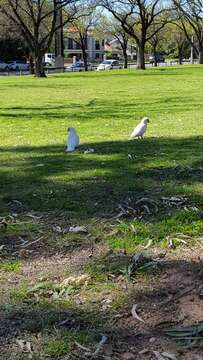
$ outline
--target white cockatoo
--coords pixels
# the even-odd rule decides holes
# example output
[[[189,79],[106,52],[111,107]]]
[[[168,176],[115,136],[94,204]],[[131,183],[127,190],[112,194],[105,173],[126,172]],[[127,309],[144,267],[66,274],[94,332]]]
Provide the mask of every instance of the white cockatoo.
[[[76,132],[75,128],[71,127],[69,128],[68,129],[69,135],[68,135],[66,143],[66,150],[67,152],[71,152],[75,150],[78,147],[79,143],[79,137]]]
[[[145,116],[135,128],[132,133],[130,137],[131,139],[136,137],[144,139],[143,138],[143,136],[147,129],[147,126],[149,122],[149,119],[146,117]]]

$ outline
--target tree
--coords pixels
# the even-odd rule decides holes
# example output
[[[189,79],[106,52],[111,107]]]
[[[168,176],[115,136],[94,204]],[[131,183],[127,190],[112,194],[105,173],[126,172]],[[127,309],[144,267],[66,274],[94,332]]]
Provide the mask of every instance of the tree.
[[[75,43],[78,44],[81,49],[82,53],[83,62],[84,62],[85,71],[88,71],[88,60],[87,47],[88,35],[92,33],[93,33],[99,19],[99,15],[95,12],[95,8],[94,5],[88,4],[90,5],[88,9],[86,8],[80,8],[80,18],[72,21],[71,34],[72,37]]]
[[[15,58],[28,58],[29,54],[28,49],[22,38],[21,34],[13,23],[7,19],[4,15],[0,13],[0,46],[1,58],[5,60],[6,61],[8,61]]]
[[[121,25],[123,29],[128,35],[134,39],[137,45],[138,51],[138,63],[137,67],[140,69],[145,69],[145,46],[148,41],[165,26],[169,19],[168,15],[168,8],[164,4],[163,0],[148,0],[150,1],[142,0],[114,0],[116,1],[108,0],[100,0],[99,4],[106,8],[116,19]],[[154,24],[156,24],[155,30],[153,31]]]
[[[176,51],[176,53],[178,57],[179,64],[182,65],[184,54],[185,53],[186,54],[187,52],[189,47],[189,43],[186,36],[184,32],[180,27],[175,24],[172,23],[172,24],[167,25],[167,41],[171,49],[171,50]]]
[[[173,0],[178,16],[178,19],[176,23],[184,32],[188,40],[195,51],[199,56],[199,63],[203,65],[203,5],[202,0]],[[191,35],[191,29],[196,38],[196,41],[193,41]]]
[[[43,58],[44,54],[50,47],[55,33],[58,29],[60,27],[71,21],[78,11],[76,5],[80,0],[55,0],[51,1],[47,0],[4,0],[0,2],[0,11],[20,30],[21,34],[29,49],[30,53],[33,58],[35,75],[39,77],[45,77],[45,74],[43,64]],[[67,9],[64,17],[63,24],[57,25],[57,12],[62,8]]]
[[[154,60],[154,66],[157,67],[158,63],[157,55],[158,49],[161,49],[163,45],[163,43],[165,39],[165,30],[163,27],[159,32],[155,32],[156,28],[155,24],[152,28],[153,35],[148,41],[151,46]]]
[[[124,64],[124,68],[128,68],[128,58],[127,51],[130,38],[130,37],[123,28],[119,21],[117,20],[113,17],[109,18],[110,17],[104,17],[102,22],[101,20],[100,25],[100,29],[99,31],[103,33],[103,37],[112,37],[118,42],[123,54]]]

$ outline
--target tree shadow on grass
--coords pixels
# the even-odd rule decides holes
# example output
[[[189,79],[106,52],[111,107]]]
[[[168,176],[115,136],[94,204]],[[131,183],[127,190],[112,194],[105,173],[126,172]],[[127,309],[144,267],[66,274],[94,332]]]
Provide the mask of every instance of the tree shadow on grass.
[[[166,110],[170,113],[189,112],[193,111],[194,107],[201,108],[202,101],[201,97],[197,97],[191,102],[190,96],[186,97],[171,95],[167,94],[161,99],[156,97],[152,98],[136,98],[130,102],[127,96],[122,99],[122,109],[121,106],[120,100],[114,101],[110,100],[105,102],[98,99],[92,99],[85,103],[79,104],[72,102],[67,105],[62,104],[62,105],[39,106],[27,107],[24,106],[20,107],[1,107],[0,118],[7,119],[15,119],[22,122],[22,118],[26,118],[26,120],[40,119],[45,121],[53,119],[63,119],[78,120],[78,116],[82,121],[89,120],[87,121],[104,118],[110,120],[115,117],[118,120],[125,120],[125,118],[132,117],[132,110],[135,112],[136,116],[141,114],[145,115],[147,113],[152,116]]]
[[[0,183],[1,191],[0,203],[1,211],[5,214],[35,212],[39,214],[54,213],[63,213],[64,219],[75,222],[82,222],[87,224],[93,220],[110,219],[119,213],[118,206],[131,196],[135,201],[144,196],[157,200],[164,196],[186,195],[188,203],[184,204],[196,207],[200,209],[195,217],[196,221],[201,220],[201,210],[203,203],[203,197],[201,191],[201,184],[203,177],[202,161],[203,157],[203,136],[187,138],[165,138],[128,141],[113,141],[84,144],[74,153],[65,153],[63,146],[59,145],[35,147],[31,146],[13,147],[0,147],[2,157]],[[161,209],[158,213],[147,216],[144,221],[157,224],[167,216]],[[176,207],[170,209],[170,215],[184,210],[184,206],[180,209]],[[94,153],[84,154],[84,150],[88,148],[94,148]],[[7,159],[8,154],[13,154],[12,158]],[[189,222],[190,213],[186,217]]]

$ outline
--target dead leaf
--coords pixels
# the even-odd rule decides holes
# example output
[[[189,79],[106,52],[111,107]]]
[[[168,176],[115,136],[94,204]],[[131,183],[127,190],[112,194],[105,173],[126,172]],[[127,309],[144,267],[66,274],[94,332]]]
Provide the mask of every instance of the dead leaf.
[[[0,223],[0,229],[6,230],[8,225],[6,221],[5,220],[1,220]]]
[[[148,249],[153,243],[153,240],[151,239],[149,239],[147,244],[146,245],[145,247],[144,245],[144,249]]]
[[[123,352],[121,359],[124,360],[134,360],[135,358],[135,354],[129,352],[125,352],[124,354]]]
[[[166,358],[170,360],[177,360],[176,356],[174,354],[167,352],[162,352],[161,355],[162,355]]]
[[[155,356],[157,360],[166,360],[161,354],[161,353],[157,351],[153,351],[153,353]]]
[[[144,349],[138,352],[140,353],[138,354],[143,355],[149,352],[149,349]]]
[[[142,322],[144,322],[144,320],[138,316],[137,312],[136,311],[138,305],[136,304],[134,304],[131,311],[133,318],[134,318]]]
[[[76,286],[80,286],[87,285],[88,283],[91,279],[92,278],[88,275],[86,274],[82,274],[84,275],[76,276],[77,277],[71,276],[63,280],[62,284],[61,282],[61,287],[66,287],[70,285]]]
[[[31,354],[32,353],[32,349],[31,344],[29,341],[27,341],[20,339],[16,339],[16,343],[18,344],[22,351],[23,352],[27,352]]]
[[[77,342],[78,341],[74,341],[78,348],[80,348],[80,349],[85,351],[89,353],[91,353],[91,350],[89,348],[85,347]]]
[[[84,226],[73,226],[69,228],[69,232],[72,233],[88,233],[88,231],[86,227]]]
[[[54,232],[61,233],[63,232],[62,228],[59,226],[54,226],[53,229]]]
[[[22,202],[21,202],[18,200],[14,200],[16,199],[12,200],[12,202],[18,205],[22,206]]]

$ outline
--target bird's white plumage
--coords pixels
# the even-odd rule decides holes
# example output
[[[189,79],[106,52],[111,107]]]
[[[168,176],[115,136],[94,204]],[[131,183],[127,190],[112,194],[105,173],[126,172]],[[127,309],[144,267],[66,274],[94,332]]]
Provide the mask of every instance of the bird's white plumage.
[[[79,143],[79,137],[76,132],[75,128],[72,128],[72,127],[68,129],[69,133],[68,137],[67,138],[66,144],[67,146],[66,150],[67,152],[71,152],[75,150],[78,147]]]
[[[140,137],[144,137],[143,136],[147,129],[147,125],[149,121],[150,120],[146,117],[144,117],[137,126],[136,126],[131,135],[130,138]]]

